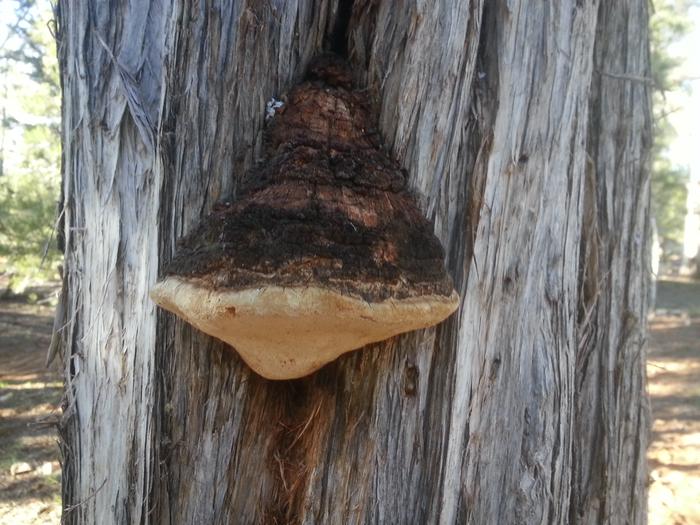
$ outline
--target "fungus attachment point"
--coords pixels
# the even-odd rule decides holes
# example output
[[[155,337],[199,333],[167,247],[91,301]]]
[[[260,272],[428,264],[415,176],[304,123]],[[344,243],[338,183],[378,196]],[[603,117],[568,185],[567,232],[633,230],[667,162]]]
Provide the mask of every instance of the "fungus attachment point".
[[[264,161],[246,175],[238,201],[218,207],[182,242],[180,249],[150,293],[155,302],[201,330],[230,344],[256,373],[270,379],[288,379],[306,376],[347,352],[407,331],[431,326],[447,318],[458,307],[458,297],[445,270],[443,249],[406,188],[402,171],[379,147],[367,95],[351,90],[351,76],[344,62],[326,55],[311,66],[308,80],[290,90],[284,112],[275,116],[265,134]]]

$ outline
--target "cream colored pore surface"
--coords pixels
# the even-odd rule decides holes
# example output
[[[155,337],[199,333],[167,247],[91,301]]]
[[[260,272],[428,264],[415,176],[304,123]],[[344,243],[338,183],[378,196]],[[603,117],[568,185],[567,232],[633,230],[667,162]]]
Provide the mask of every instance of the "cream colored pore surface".
[[[401,300],[391,299],[374,304],[319,287],[297,288],[269,287],[236,291],[216,291],[187,282],[177,277],[168,277],[154,286],[149,294],[157,304],[181,317],[199,329],[233,346],[252,369],[268,379],[290,379],[305,376],[334,360],[342,354],[370,343],[383,340],[403,332],[431,326],[443,320],[458,307],[458,298],[455,292],[449,297],[430,295]]]

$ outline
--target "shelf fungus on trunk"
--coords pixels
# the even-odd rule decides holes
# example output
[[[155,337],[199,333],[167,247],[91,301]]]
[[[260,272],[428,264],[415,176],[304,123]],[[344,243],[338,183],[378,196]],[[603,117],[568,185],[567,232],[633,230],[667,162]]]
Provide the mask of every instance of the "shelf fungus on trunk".
[[[265,136],[263,161],[246,175],[237,201],[221,203],[185,240],[150,294],[158,305],[173,312],[201,330],[232,345],[253,370],[268,379],[289,379],[305,376],[347,352],[401,333],[434,325],[449,316],[458,307],[458,297],[445,270],[443,249],[407,189],[402,171],[381,148],[367,94],[351,89],[351,76],[344,62],[325,56],[312,65],[305,81],[291,90],[284,105],[268,126]]]

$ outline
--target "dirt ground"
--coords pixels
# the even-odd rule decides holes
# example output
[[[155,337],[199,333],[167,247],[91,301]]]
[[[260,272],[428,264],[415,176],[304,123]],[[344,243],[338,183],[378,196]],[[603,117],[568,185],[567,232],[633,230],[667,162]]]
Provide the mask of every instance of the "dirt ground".
[[[652,442],[648,452],[650,475],[649,498],[649,525],[700,525],[700,283],[678,282],[661,282],[658,287],[657,314],[651,321],[650,345],[647,365],[649,393],[651,397],[653,422]]]
[[[61,394],[61,378],[56,368],[48,370],[43,365],[50,338],[53,310],[51,306],[31,304],[22,298],[0,299],[0,525],[55,524],[60,523],[60,467],[55,426]],[[649,525],[700,525],[700,283],[663,281],[659,283],[656,315],[651,321],[648,373],[653,415],[652,443],[648,453],[650,472],[649,499]]]
[[[41,524],[56,524],[60,522],[61,507],[60,496],[60,467],[55,424],[59,414],[57,409],[61,396],[62,386],[60,373],[55,369],[47,370],[43,365],[50,340],[53,321],[53,307],[46,305],[28,304],[24,298],[0,299],[0,525]]]

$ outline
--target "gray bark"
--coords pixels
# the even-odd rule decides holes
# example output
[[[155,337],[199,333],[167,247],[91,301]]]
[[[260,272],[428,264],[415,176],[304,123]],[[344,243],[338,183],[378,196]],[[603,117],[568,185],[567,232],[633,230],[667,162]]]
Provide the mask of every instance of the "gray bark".
[[[648,223],[649,75],[647,4],[644,0],[530,2],[514,0],[424,1],[355,0],[348,30],[349,57],[361,82],[380,107],[380,130],[390,153],[407,169],[411,183],[447,252],[447,265],[463,302],[455,316],[438,327],[408,334],[351,354],[300,381],[270,382],[255,375],[224,345],[154,307],[146,294],[177,244],[223,195],[235,195],[238,181],[259,152],[266,100],[280,95],[301,78],[306,64],[329,42],[340,9],[336,1],[176,2],[171,5],[143,0],[124,4],[69,1],[59,3],[59,50],[64,91],[65,324],[62,335],[67,392],[62,429],[65,520],[78,523],[644,523],[647,423],[644,377]]]

